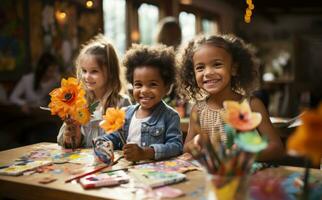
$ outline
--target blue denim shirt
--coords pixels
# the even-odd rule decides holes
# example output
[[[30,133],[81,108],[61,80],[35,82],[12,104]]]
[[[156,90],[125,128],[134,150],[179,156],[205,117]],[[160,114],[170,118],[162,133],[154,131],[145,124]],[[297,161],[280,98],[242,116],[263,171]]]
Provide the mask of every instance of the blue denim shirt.
[[[141,147],[152,147],[155,152],[154,159],[157,160],[164,159],[179,155],[182,153],[183,148],[183,144],[182,135],[180,127],[180,118],[177,112],[172,108],[161,101],[156,107],[153,112],[149,120],[141,124]],[[139,108],[139,104],[131,105],[132,106],[127,107],[126,113],[125,122],[121,131],[108,134],[101,136],[94,140],[111,140],[113,143],[115,149],[121,150],[123,146],[119,134],[120,132],[124,133],[125,139],[128,137],[129,128],[131,120],[135,111]]]

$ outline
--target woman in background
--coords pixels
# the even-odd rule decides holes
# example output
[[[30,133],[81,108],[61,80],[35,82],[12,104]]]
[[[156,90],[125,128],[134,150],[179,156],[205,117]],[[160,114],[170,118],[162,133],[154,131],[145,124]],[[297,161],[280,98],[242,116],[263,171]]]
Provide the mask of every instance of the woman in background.
[[[52,89],[56,87],[59,82],[60,77],[58,69],[58,64],[56,57],[50,53],[46,52],[41,55],[41,56],[37,64],[35,72],[32,72],[23,76],[14,89],[10,97],[10,101],[15,104],[21,107],[22,111],[26,113],[30,113],[30,108],[34,107],[45,106],[48,104],[49,97],[49,93]]]

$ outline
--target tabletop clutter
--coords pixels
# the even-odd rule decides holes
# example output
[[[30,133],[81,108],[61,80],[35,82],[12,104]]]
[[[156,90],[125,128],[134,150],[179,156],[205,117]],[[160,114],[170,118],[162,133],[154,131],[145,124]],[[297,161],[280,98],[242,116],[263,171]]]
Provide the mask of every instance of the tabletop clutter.
[[[192,170],[198,170],[201,168],[194,163],[186,160],[185,155],[171,160],[156,162],[146,161],[133,165],[122,157],[122,152],[118,151],[114,152],[115,159],[112,165],[107,165],[97,159],[92,149],[78,149],[72,150],[64,149],[55,144],[48,144],[46,145],[38,145],[30,152],[18,158],[11,163],[0,166],[0,175],[19,176],[34,176],[39,184],[49,184],[59,179],[63,173],[67,175],[64,181],[66,184],[73,183],[78,183],[86,190],[94,188],[107,187],[116,187],[123,184],[131,185],[134,189],[151,188],[159,188],[163,186],[180,182],[186,179],[185,173]],[[159,190],[163,192],[164,197],[169,193],[179,196],[183,195],[182,191],[168,186],[165,190]],[[46,174],[39,178],[38,174]]]
[[[264,199],[269,196],[278,199],[296,199],[301,192],[303,185],[303,173],[297,172],[284,173],[280,168],[270,168],[273,170],[264,170],[248,176],[247,180],[244,176],[241,180],[230,177],[219,180],[222,182],[215,182],[215,176],[209,176],[209,174],[196,160],[192,160],[188,153],[174,159],[156,162],[147,161],[133,165],[122,157],[122,152],[118,151],[114,152],[115,159],[113,165],[109,166],[97,160],[92,149],[83,149],[67,150],[60,147],[56,144],[40,144],[34,147],[31,151],[17,158],[11,163],[0,163],[0,172],[1,176],[13,176],[18,178],[20,176],[28,176],[33,179],[40,185],[46,185],[54,183],[58,180],[62,180],[62,184],[80,184],[84,191],[104,187],[114,188],[121,187],[125,187],[136,193],[144,193],[143,196],[172,198],[184,195],[188,197],[195,198],[195,193],[202,193],[206,198],[211,199],[209,195],[209,184],[200,183],[200,188],[197,188],[193,191],[184,191],[175,187],[176,183],[189,181],[189,172],[197,170],[205,174],[205,181],[211,181],[222,186],[234,187],[244,180],[248,182],[248,195],[255,199]],[[315,195],[310,197],[310,199],[319,199],[322,194],[322,182],[321,177],[310,176],[310,181],[311,193]],[[232,192],[225,192],[225,196]]]

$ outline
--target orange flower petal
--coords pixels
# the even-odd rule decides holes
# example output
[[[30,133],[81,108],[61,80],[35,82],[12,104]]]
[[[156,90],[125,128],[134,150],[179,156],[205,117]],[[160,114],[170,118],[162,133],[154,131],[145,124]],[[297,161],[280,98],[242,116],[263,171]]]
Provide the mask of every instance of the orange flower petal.
[[[248,131],[253,129],[257,127],[260,123],[262,119],[262,117],[260,113],[252,112],[251,111],[249,104],[247,100],[244,100],[241,104],[235,101],[225,101],[223,104],[225,111],[223,114],[223,117],[224,121],[236,129],[242,131]]]
[[[100,122],[100,126],[108,133],[114,132],[122,127],[125,121],[125,112],[122,110],[118,108],[108,108],[106,111],[106,113],[103,117],[103,121]]]
[[[290,151],[296,152],[297,154],[307,156],[311,158],[312,162],[318,165],[322,156],[322,112],[320,112],[320,106],[318,110],[308,111],[301,117],[303,122],[303,124],[297,128],[293,134],[289,138],[287,142],[287,149]]]
[[[84,109],[79,109],[72,113],[71,115],[72,119],[73,119],[82,125],[87,123],[90,119],[90,114],[87,108],[82,108]]]
[[[85,98],[85,91],[75,78],[70,78],[66,79],[62,79],[61,83],[61,87],[55,89],[48,94],[51,96],[51,102],[49,103],[49,107],[52,115],[57,115],[63,119],[69,116],[73,118],[81,124],[87,123],[90,115],[88,109],[87,111],[83,110],[88,107],[87,102]]]

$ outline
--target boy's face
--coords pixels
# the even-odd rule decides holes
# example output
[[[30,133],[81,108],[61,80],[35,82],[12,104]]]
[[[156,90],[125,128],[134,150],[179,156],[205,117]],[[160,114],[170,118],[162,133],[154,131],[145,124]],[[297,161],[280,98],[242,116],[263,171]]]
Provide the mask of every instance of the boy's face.
[[[159,69],[149,66],[140,66],[136,68],[135,69],[133,75],[133,94],[135,101],[139,103],[141,105],[141,109],[151,111],[154,107],[154,106],[158,104],[168,91],[168,87],[167,87],[162,79],[160,74]]]

